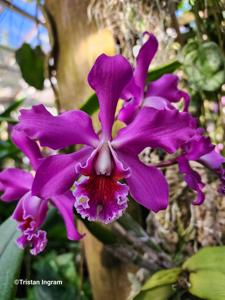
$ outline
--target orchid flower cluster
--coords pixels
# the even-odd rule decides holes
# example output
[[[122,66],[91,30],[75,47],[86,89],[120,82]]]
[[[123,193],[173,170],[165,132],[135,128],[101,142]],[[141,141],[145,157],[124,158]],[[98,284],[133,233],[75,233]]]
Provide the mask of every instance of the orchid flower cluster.
[[[108,56],[103,54],[98,57],[88,76],[88,82],[91,88],[96,92],[99,103],[99,118],[101,125],[100,133],[96,133],[90,116],[85,112],[78,110],[67,111],[55,117],[42,105],[37,105],[20,111],[19,123],[12,129],[12,140],[29,159],[34,171],[30,172],[15,168],[4,169],[0,174],[0,189],[3,193],[1,199],[6,202],[19,201],[12,216],[18,223],[21,234],[16,243],[23,248],[29,244],[31,253],[35,255],[43,251],[47,243],[47,234],[41,228],[46,218],[50,202],[58,210],[64,220],[67,231],[67,235],[70,240],[79,240],[83,236],[76,230],[73,209],[82,217],[92,221],[99,221],[107,224],[114,221],[122,215],[128,206],[128,195],[130,194],[134,200],[151,211],[156,212],[167,208],[169,193],[168,183],[160,168],[151,164],[147,165],[140,160],[139,154],[147,147],[154,149],[162,149],[167,153],[176,155],[173,162],[178,164],[179,170],[189,187],[196,192],[196,198],[192,204],[200,204],[204,201],[203,183],[200,175],[190,166],[190,161],[196,161],[213,170],[220,176],[224,185],[225,177],[222,166],[225,160],[215,149],[208,138],[204,136],[204,130],[198,127],[197,122],[188,111],[190,99],[186,92],[178,88],[178,76],[171,74],[165,74],[158,79],[146,84],[149,66],[156,53],[159,44],[153,34],[148,34],[148,38],[141,48],[136,59],[136,65],[133,69],[130,64],[122,55]],[[44,157],[39,146],[57,150],[61,150],[72,145],[83,145],[77,152],[66,154],[57,154]],[[113,138],[112,133],[113,123],[118,119],[125,124]],[[124,100],[123,106],[116,116],[116,111],[119,98]],[[182,111],[178,110],[176,103],[184,102]],[[219,189],[224,193],[225,189],[223,184]]]

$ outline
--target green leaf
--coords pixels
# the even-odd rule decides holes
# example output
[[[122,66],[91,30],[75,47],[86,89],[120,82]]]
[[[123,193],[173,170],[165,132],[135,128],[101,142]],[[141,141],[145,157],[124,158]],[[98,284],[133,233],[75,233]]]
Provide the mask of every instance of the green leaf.
[[[42,90],[44,85],[45,74],[45,56],[40,46],[37,46],[37,47],[33,49],[30,45],[25,43],[16,52],[16,60],[19,66],[24,80],[30,85],[40,90]]]
[[[202,270],[200,271],[194,272],[190,274],[189,279],[190,285],[189,292],[194,295],[202,299],[213,300],[224,300],[225,298],[225,274],[221,272],[217,271],[207,270]]]
[[[89,284],[85,277],[83,283],[79,275],[79,271],[76,269],[75,260],[74,254],[69,253],[58,255],[57,256],[55,252],[51,252],[43,255],[40,259],[35,261],[34,265],[36,277],[35,280],[39,280],[41,282],[42,280],[51,281],[62,281],[62,286],[61,284],[53,285],[37,285],[32,288],[32,299],[39,300],[52,300],[56,299],[69,300],[77,299],[82,300],[87,300],[88,290],[90,289]]]
[[[17,287],[14,283],[14,281],[18,276],[22,261],[23,255],[23,250],[19,249],[15,242],[16,238],[18,237],[18,233],[16,229],[16,222],[9,218],[0,226],[0,234],[1,238],[0,251],[0,286],[1,284],[0,293],[0,299],[9,300],[14,299],[15,292]]]
[[[9,117],[4,117],[0,116],[0,122],[7,122],[13,124],[17,124],[18,122],[16,120]]]
[[[0,114],[0,120],[2,120],[2,118],[6,118],[10,116],[11,112],[16,111],[18,107],[22,105],[24,101],[24,99],[20,99],[13,101],[5,110],[4,112]]]
[[[216,271],[220,271],[225,273],[225,246],[220,246],[216,247],[206,247],[202,249],[197,253],[191,257],[186,260],[182,267],[184,270],[188,270],[190,272],[195,272],[199,270],[203,270],[206,269]]]
[[[151,81],[156,80],[162,76],[162,75],[175,72],[181,65],[181,63],[177,60],[176,60],[169,63],[151,70],[149,72],[147,78],[147,82]]]
[[[178,279],[178,277],[181,271],[181,268],[171,268],[173,269],[163,270],[159,271],[152,275],[149,280],[145,283],[141,290],[146,290],[161,286],[166,285],[168,285],[176,283]]]
[[[96,94],[94,94],[90,96],[87,100],[80,108],[82,110],[90,115],[92,115],[98,110],[99,106],[98,99]]]
[[[169,297],[175,293],[175,291],[172,286],[173,284],[177,283],[178,277],[181,271],[181,268],[172,268],[174,269],[162,270],[157,272],[150,277],[146,282],[141,289],[141,291],[135,296],[134,300],[147,300],[151,299],[158,300],[165,300],[169,299]]]
[[[154,288],[150,290],[145,291],[141,291],[138,295],[135,296],[133,300],[168,300],[175,292],[171,286],[169,285],[164,285],[166,286],[162,286]]]
[[[189,276],[189,280],[190,286],[189,291],[190,293],[203,299],[212,300],[221,300],[225,299],[225,246],[216,247],[207,247],[202,249],[197,253],[185,261],[182,268],[190,273]]]
[[[212,92],[218,90],[222,85],[225,81],[225,61],[220,49],[216,43],[212,42],[204,42],[204,43],[193,40],[190,40],[185,46],[182,51],[183,57],[183,69],[187,76],[189,82],[192,88],[196,91],[203,90],[203,91]]]

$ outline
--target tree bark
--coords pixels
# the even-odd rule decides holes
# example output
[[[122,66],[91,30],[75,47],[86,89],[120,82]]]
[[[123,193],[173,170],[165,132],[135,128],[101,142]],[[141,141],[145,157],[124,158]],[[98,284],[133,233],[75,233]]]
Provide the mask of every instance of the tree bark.
[[[47,14],[50,18],[51,31],[53,35],[54,42],[56,46],[54,56],[56,68],[56,75],[59,91],[60,106],[66,109],[78,108],[81,103],[92,93],[87,83],[87,76],[93,63],[99,54],[104,53],[111,55],[115,53],[115,45],[113,37],[109,30],[105,29],[99,30],[94,22],[88,20],[87,11],[89,0],[57,0],[46,0],[45,7]]]

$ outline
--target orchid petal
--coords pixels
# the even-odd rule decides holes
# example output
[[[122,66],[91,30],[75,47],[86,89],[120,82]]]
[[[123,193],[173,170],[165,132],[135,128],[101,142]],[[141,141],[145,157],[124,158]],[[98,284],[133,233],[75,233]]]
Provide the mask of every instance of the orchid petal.
[[[41,199],[35,196],[32,196],[30,191],[21,198],[12,216],[13,219],[19,223],[18,229],[21,229],[22,234],[17,240],[17,245],[22,248],[24,248],[28,245],[30,245],[31,249],[30,251],[32,255],[36,255],[43,251],[47,245],[47,241],[46,232],[40,229],[40,227],[43,223],[46,217],[48,209],[47,201]]]
[[[30,218],[30,219],[35,220],[36,227],[39,227],[44,221],[47,214],[48,208],[47,202],[46,201],[39,198],[31,195],[31,192],[28,192],[22,197],[18,203],[16,208],[12,216],[16,221],[20,222],[25,221]]]
[[[224,162],[225,164],[225,157],[224,157],[219,153],[215,150],[212,150],[211,152],[200,157],[199,161],[206,165],[208,167],[212,169],[217,169],[221,167]]]
[[[141,152],[144,148],[149,147],[156,148],[160,147],[171,153],[175,152],[178,148],[190,139],[196,132],[196,121],[191,116],[191,115],[185,112],[179,112],[176,110],[158,110],[144,106],[140,111],[132,123],[119,131],[115,139],[113,140],[112,145],[115,149],[126,149],[137,154]]]
[[[145,95],[146,98],[152,96],[156,96],[167,99],[168,101],[173,102],[179,102],[183,97],[184,101],[184,111],[187,111],[189,104],[190,100],[190,96],[184,91],[178,89],[178,85],[179,77],[173,74],[165,74],[160,77],[160,78],[156,80],[151,82],[148,86],[148,88]]]
[[[127,203],[128,199],[127,197],[129,188],[126,184],[123,184],[118,181],[113,176],[95,175],[97,176],[84,177],[80,182],[76,182],[76,188],[74,194],[76,200],[74,205],[77,211],[81,216],[82,218],[86,218],[90,221],[100,221],[106,224],[110,223],[114,221],[121,216],[127,207]]]
[[[126,59],[122,56],[118,55],[111,57],[104,54],[97,58],[97,59],[88,76],[88,81],[90,86],[95,90],[99,100],[100,109],[99,118],[102,125],[102,129],[103,139],[111,139],[111,134],[112,126],[114,121],[114,117],[117,104],[122,91],[126,84],[128,83],[132,76],[132,69],[130,65]]]
[[[21,110],[20,122],[17,126],[18,130],[23,130],[30,138],[39,140],[42,147],[43,146],[47,146],[53,149],[59,149],[64,148],[71,145],[78,144],[85,144],[89,145],[96,146],[98,142],[98,137],[94,131],[91,119],[85,112],[80,111],[76,110],[65,112],[58,116],[54,116],[42,105],[37,105],[28,110]]]
[[[185,145],[184,144],[185,155],[186,159],[191,160],[197,160],[199,159],[206,154],[212,151],[214,148],[215,147],[211,142],[210,138],[203,136],[198,136],[198,133],[190,142]]]
[[[158,42],[155,36],[152,34],[147,33],[149,36],[148,40],[144,43],[139,52],[136,61],[136,67],[134,72],[134,76],[136,84],[144,91],[145,82],[147,77],[149,66],[157,51],[158,47]]]
[[[148,166],[142,163],[139,158],[134,156],[129,153],[118,151],[116,151],[121,161],[129,167],[131,171],[131,175],[125,179],[129,187],[130,192],[132,196],[137,202],[145,207],[150,210],[157,212],[167,207],[169,194],[168,191],[168,185],[166,180],[161,171],[156,168],[152,166]]]
[[[203,203],[205,198],[205,196],[203,192],[204,184],[201,180],[201,178],[199,174],[191,168],[191,167],[188,161],[185,157],[180,157],[176,160],[178,161],[179,169],[182,174],[184,174],[184,179],[190,188],[197,192],[196,198],[195,199],[192,203],[192,204],[197,205],[199,205]]]
[[[71,192],[67,192],[67,193],[62,195],[53,197],[51,201],[58,210],[62,217],[66,226],[67,234],[68,239],[73,240],[78,240],[82,238],[83,236],[77,231],[74,220],[74,215],[73,210],[75,199],[72,194]]]
[[[93,149],[89,147],[86,147],[72,154],[62,154],[50,156],[43,160],[38,169],[33,183],[32,190],[33,195],[36,195],[45,198],[50,198],[50,197],[63,194],[68,191],[76,179],[77,175],[75,168],[77,163],[83,161],[89,156]]]
[[[163,110],[163,109],[167,110],[171,110],[176,108],[166,99],[158,96],[150,96],[146,98],[145,98],[143,102],[143,106],[146,107],[150,107],[154,108],[158,110]]]
[[[3,191],[3,195],[1,196],[1,200],[8,202],[14,201],[19,199],[30,190],[33,181],[33,177],[30,173],[20,169],[14,168],[8,168],[1,172],[0,173],[0,190]]]
[[[145,82],[147,77],[148,71],[149,66],[158,48],[158,44],[157,40],[154,35],[150,34],[148,39],[141,48],[137,57],[136,62],[136,67],[134,71],[133,76],[129,83],[124,89],[121,94],[121,98],[126,101],[123,106],[119,113],[118,118],[120,120],[127,124],[133,121],[133,120],[137,114],[143,99],[144,95]]]
[[[34,169],[36,170],[40,162],[40,160],[42,157],[42,155],[38,146],[36,142],[27,137],[23,131],[17,130],[17,126],[15,126],[12,131],[11,137],[14,144],[28,157],[33,168]]]

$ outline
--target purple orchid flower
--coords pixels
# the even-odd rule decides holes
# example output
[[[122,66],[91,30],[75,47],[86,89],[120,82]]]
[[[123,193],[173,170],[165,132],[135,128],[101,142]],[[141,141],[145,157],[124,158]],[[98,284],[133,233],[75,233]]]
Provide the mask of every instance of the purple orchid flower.
[[[31,139],[39,140],[40,144],[55,149],[59,149],[76,144],[84,144],[82,150],[69,154],[60,154],[51,156],[43,160],[37,171],[32,188],[33,194],[39,197],[48,198],[68,191],[75,182],[75,207],[82,217],[92,221],[97,220],[106,223],[112,222],[122,214],[127,206],[128,191],[138,203],[155,212],[166,208],[168,203],[168,187],[167,182],[160,170],[153,166],[142,163],[137,155],[146,147],[161,148],[170,153],[174,152],[195,134],[196,122],[187,112],[180,113],[176,110],[160,110],[150,107],[143,107],[133,122],[118,132],[116,137],[112,139],[112,127],[114,122],[117,103],[122,91],[131,79],[133,74],[131,66],[123,56],[119,55],[110,58],[104,54],[98,57],[88,76],[89,85],[95,90],[98,97],[100,109],[99,118],[102,127],[100,135],[95,134],[90,117],[84,112],[78,110],[68,111],[56,117],[50,114],[43,105],[38,105],[29,110],[22,110],[21,112],[19,128],[25,132]]]
[[[124,89],[121,94],[121,98],[125,100],[124,104],[118,115],[118,119],[128,124],[134,119],[140,109],[145,106],[154,108],[159,109],[172,109],[176,108],[171,104],[174,102],[178,102],[182,99],[184,99],[184,111],[188,110],[190,99],[189,95],[184,91],[178,89],[178,83],[179,79],[177,75],[171,74],[164,74],[158,79],[146,85],[146,81],[148,73],[149,66],[157,51],[158,47],[158,43],[156,38],[153,34],[145,33],[149,36],[147,41],[143,45],[140,50],[136,60],[136,66],[133,72],[132,78],[128,84]]]
[[[1,172],[0,173],[0,189],[3,193],[1,197],[2,201],[6,202],[19,201],[11,217],[19,223],[18,229],[23,233],[17,240],[17,243],[19,247],[23,248],[30,244],[31,248],[31,254],[36,255],[43,251],[47,244],[47,236],[46,232],[40,229],[47,215],[48,207],[48,200],[42,199],[32,194],[31,190],[34,178],[30,172],[15,168],[8,168]],[[68,239],[77,240],[82,237],[77,231],[74,224],[73,206],[74,200],[71,192],[67,192],[66,194],[55,197],[50,200],[53,205],[58,209],[64,220],[66,225]],[[40,150],[37,144],[26,136],[22,131],[18,131],[16,125],[12,132],[12,139],[15,145],[22,150],[29,159],[34,170],[37,170],[42,158]]]

